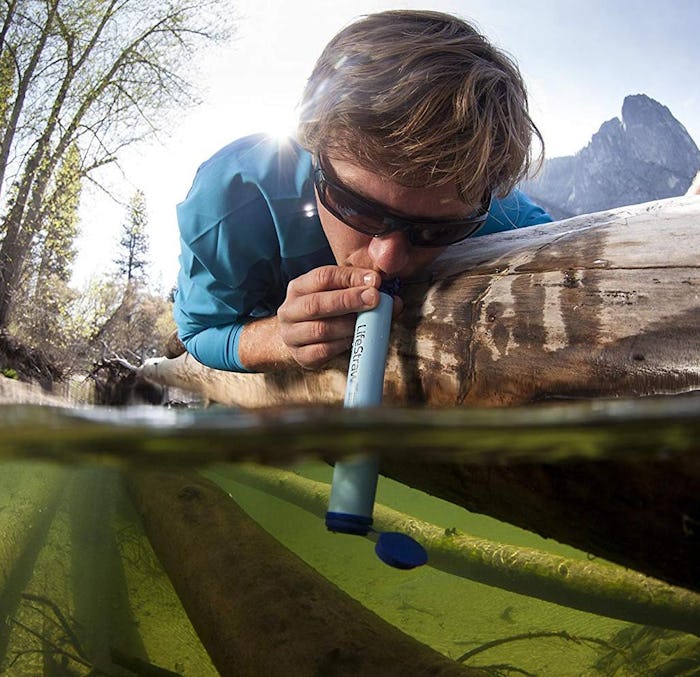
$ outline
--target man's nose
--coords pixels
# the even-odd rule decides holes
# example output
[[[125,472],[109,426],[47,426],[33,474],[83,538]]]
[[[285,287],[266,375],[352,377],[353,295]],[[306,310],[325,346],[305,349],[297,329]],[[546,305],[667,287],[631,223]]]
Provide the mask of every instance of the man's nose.
[[[378,237],[374,237],[369,241],[368,250],[369,258],[377,269],[389,275],[396,275],[409,263],[411,246],[405,234],[398,231],[394,231],[384,236]]]

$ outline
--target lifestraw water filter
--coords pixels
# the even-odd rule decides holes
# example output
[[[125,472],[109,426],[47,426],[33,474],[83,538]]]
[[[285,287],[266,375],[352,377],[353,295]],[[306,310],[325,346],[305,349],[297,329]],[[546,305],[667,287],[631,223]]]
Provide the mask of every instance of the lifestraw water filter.
[[[386,360],[388,349],[393,303],[392,292],[398,292],[398,280],[380,287],[380,302],[376,308],[358,314],[351,348],[344,407],[372,407],[381,404]],[[367,535],[372,529],[372,517],[378,478],[379,461],[376,457],[366,454],[335,463],[329,506],[326,516],[326,526],[330,531],[357,535]],[[381,560],[395,568],[409,569],[424,564],[427,560],[427,554],[420,544],[407,535],[398,533],[381,533],[374,549]]]

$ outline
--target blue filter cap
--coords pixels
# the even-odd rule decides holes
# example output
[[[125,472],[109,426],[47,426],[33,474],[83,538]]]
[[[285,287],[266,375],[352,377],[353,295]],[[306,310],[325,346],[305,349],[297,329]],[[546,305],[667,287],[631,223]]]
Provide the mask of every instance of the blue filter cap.
[[[395,532],[384,532],[379,535],[375,548],[376,555],[385,563],[393,568],[408,570],[426,564],[428,560],[428,556],[426,550],[414,539],[406,534]]]
[[[331,532],[359,535],[365,536],[371,531],[372,517],[360,515],[328,511],[325,517],[326,528]]]

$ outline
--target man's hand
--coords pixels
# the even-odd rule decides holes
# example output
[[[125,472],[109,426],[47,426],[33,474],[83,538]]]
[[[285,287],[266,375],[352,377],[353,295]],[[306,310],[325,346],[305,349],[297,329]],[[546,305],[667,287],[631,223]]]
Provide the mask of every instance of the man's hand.
[[[378,306],[381,275],[373,270],[352,267],[324,266],[305,273],[288,284],[286,298],[275,316],[251,322],[245,327],[239,345],[239,359],[249,369],[260,371],[277,369],[296,363],[308,369],[319,368],[331,359],[349,349],[352,341],[357,313]],[[399,298],[395,298],[394,315],[401,311],[402,305]]]
[[[288,286],[286,299],[277,312],[280,336],[296,362],[306,368],[318,368],[350,347],[354,331],[356,313],[376,307],[379,302],[380,275],[376,271],[351,267],[325,266],[313,270],[293,280]]]

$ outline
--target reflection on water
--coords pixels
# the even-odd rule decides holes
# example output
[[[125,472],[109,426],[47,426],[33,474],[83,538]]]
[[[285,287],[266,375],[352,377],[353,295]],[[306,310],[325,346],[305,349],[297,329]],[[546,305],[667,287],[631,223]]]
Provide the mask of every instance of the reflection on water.
[[[135,499],[124,480],[134,469],[147,474],[169,466],[179,473],[193,472],[219,486],[267,532],[330,581],[392,625],[444,655],[470,666],[492,666],[487,674],[576,675],[692,675],[700,673],[700,639],[689,632],[640,625],[545,601],[536,594],[518,594],[431,567],[405,572],[388,569],[374,555],[372,542],[366,539],[329,534],[317,515],[243,482],[232,460],[281,461],[301,478],[328,483],[331,469],[318,458],[334,458],[360,447],[391,458],[399,453],[442,462],[516,463],[520,460],[662,455],[687,452],[700,438],[700,398],[689,397],[646,401],[544,406],[515,411],[443,412],[388,410],[369,412],[312,409],[240,412],[230,410],[102,409],[67,410],[31,407],[4,407],[0,412],[4,438],[0,442],[0,673],[4,675],[190,675],[196,677],[219,674],[207,653],[214,641],[201,630],[201,614],[188,601],[189,619],[178,596],[184,585],[206,587],[213,577],[199,551],[180,551],[164,569],[144,531],[136,506],[155,505],[156,496]],[[452,533],[460,533],[589,563],[587,554],[460,508],[390,480],[381,479],[377,502]],[[171,570],[197,554],[202,562],[201,581],[180,581]],[[273,651],[281,629],[269,624],[267,636],[250,640],[249,652]],[[281,603],[273,581],[268,581],[270,609]],[[352,664],[347,662],[324,674],[353,674]],[[194,544],[204,532],[204,521],[187,536]],[[199,496],[193,488],[179,497],[196,505]],[[288,664],[279,664],[279,675],[299,674]],[[163,524],[169,528],[179,519],[175,511]],[[244,621],[221,618],[221,628]]]

